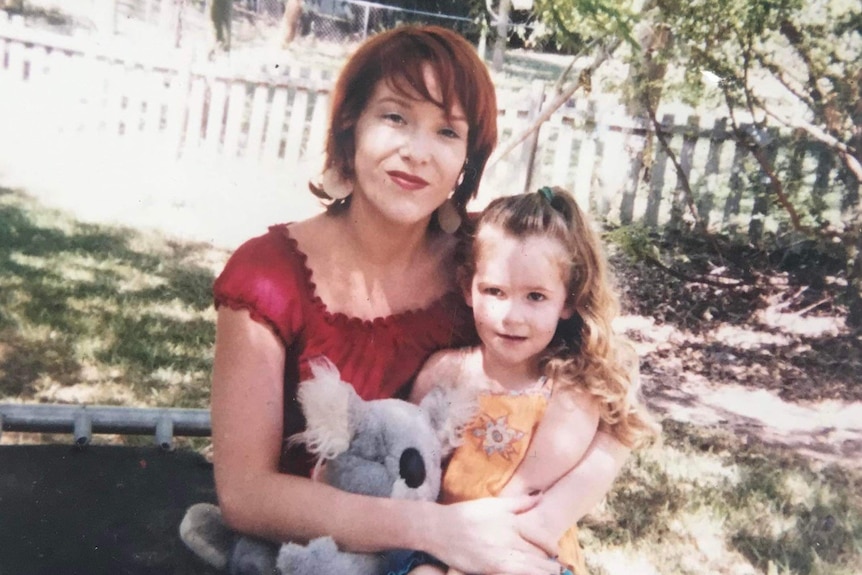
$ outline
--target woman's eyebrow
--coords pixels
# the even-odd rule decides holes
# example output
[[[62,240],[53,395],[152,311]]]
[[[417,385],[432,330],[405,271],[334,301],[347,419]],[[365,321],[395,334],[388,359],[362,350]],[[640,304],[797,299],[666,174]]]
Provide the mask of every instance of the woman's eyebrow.
[[[387,95],[380,98],[376,103],[379,104],[393,104],[407,108],[411,107],[411,102],[420,101],[426,101],[424,100],[414,100],[391,95]],[[454,122],[468,123],[466,117],[462,115],[447,114],[447,120]]]
[[[377,101],[378,104],[395,104],[404,107],[409,107],[409,103],[406,99],[393,96],[384,96]]]

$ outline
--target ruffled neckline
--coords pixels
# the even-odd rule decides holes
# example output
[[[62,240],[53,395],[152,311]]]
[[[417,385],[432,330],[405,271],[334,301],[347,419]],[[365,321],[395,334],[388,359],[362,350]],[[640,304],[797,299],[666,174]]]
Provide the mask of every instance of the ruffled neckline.
[[[432,316],[454,304],[458,303],[460,296],[456,291],[449,291],[422,307],[376,317],[372,319],[364,319],[349,315],[343,312],[332,312],[317,293],[317,287],[313,277],[313,271],[308,264],[308,257],[299,247],[297,240],[291,236],[289,229],[290,223],[270,226],[269,231],[275,233],[280,233],[290,251],[296,258],[300,266],[305,285],[308,291],[312,305],[325,319],[328,323],[339,324],[368,328],[378,327],[409,322],[420,316]]]

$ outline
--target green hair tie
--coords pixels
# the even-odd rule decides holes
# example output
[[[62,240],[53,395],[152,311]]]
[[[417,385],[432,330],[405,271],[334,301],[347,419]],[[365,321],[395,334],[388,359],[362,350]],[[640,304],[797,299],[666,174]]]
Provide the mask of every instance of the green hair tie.
[[[543,197],[550,203],[552,202],[554,197],[554,193],[552,189],[548,186],[544,186],[537,191]]]

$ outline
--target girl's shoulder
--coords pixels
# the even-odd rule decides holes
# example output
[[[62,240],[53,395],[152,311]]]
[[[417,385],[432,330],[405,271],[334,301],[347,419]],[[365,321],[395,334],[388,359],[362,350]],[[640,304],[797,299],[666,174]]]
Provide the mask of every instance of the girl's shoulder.
[[[464,376],[471,359],[478,353],[478,347],[466,347],[454,349],[445,349],[437,352],[430,357],[425,366],[430,370],[437,375],[446,377],[447,379],[454,380]]]
[[[418,402],[435,387],[453,388],[464,384],[470,357],[477,352],[475,347],[447,349],[436,352],[425,362],[416,379],[411,396],[411,401]]]

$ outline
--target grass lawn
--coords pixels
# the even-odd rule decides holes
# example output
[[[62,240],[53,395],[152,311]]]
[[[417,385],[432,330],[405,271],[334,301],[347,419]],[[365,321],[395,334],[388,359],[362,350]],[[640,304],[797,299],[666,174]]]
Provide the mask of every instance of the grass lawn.
[[[21,192],[0,188],[0,401],[79,402],[143,406],[207,407],[214,329],[210,289],[215,271],[222,266],[227,254],[203,244],[181,243],[130,229],[81,223],[58,211],[46,209]]]
[[[66,213],[48,209],[21,191],[0,188],[0,401],[207,407],[214,329],[210,290],[212,280],[228,255],[205,244],[173,241],[163,235],[126,228],[81,223]],[[594,574],[808,574],[857,575],[862,572],[862,489],[858,468],[805,459],[790,448],[768,447],[745,435],[665,418],[663,444],[632,459],[604,504],[583,522],[582,539]],[[1,442],[70,441],[70,436],[43,437],[6,433]],[[137,439],[102,437],[102,441],[136,443]],[[203,449],[204,441],[179,444]]]

